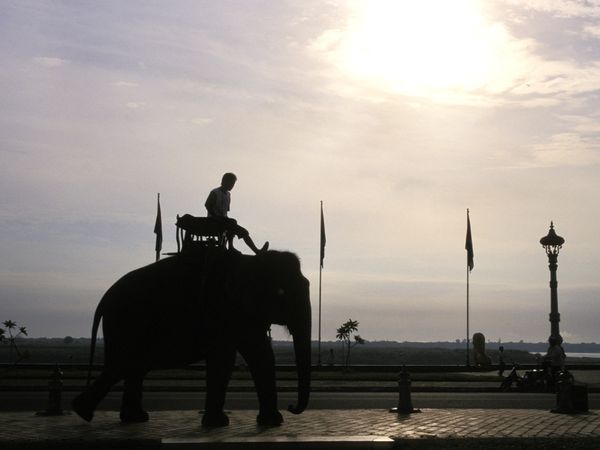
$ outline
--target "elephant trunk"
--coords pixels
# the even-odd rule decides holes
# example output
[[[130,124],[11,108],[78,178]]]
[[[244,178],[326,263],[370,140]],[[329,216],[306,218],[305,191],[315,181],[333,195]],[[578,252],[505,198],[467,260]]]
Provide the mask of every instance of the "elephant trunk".
[[[306,287],[306,300],[307,309],[299,316],[303,319],[300,321],[301,325],[294,330],[293,337],[298,379],[298,400],[297,405],[289,405],[288,410],[294,414],[300,414],[305,410],[309,402],[311,378],[311,319],[310,302],[308,294],[308,284]]]
[[[298,333],[293,336],[297,370],[298,376],[298,398],[297,405],[289,405],[288,410],[294,414],[300,414],[305,410],[308,404],[310,394],[311,372],[311,344],[310,333],[307,334],[303,333]]]

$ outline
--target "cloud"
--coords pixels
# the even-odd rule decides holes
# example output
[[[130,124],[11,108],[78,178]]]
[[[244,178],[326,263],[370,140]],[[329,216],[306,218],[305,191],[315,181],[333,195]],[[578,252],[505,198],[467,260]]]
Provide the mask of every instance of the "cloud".
[[[571,115],[565,114],[559,116],[559,119],[570,125],[572,130],[576,131],[583,134],[600,134],[600,119],[597,114],[592,113],[584,116],[580,115]]]
[[[317,38],[310,42],[308,46],[308,50],[314,52],[328,52],[335,51],[340,44],[344,37],[344,32],[339,29],[327,29],[320,34]]]
[[[33,61],[37,64],[44,67],[51,68],[60,67],[66,64],[67,60],[55,57],[43,57],[39,56],[41,57],[35,57],[34,56]]]
[[[419,7],[407,6],[398,7],[384,2],[376,3],[377,7],[359,2],[356,10],[349,9],[346,24],[323,31],[307,47],[308,52],[336,69],[339,75],[331,85],[338,95],[356,96],[358,92],[378,93],[379,100],[396,96],[423,97],[440,104],[480,106],[484,107],[521,105],[527,107],[553,106],[569,101],[580,94],[596,91],[600,83],[600,62],[577,60],[567,54],[550,56],[550,51],[535,33],[535,20],[529,17],[529,35],[511,30],[505,18],[490,17],[478,8],[476,2],[465,2],[458,12],[453,12],[453,6],[447,9],[453,20],[436,21],[428,12],[427,6],[442,6],[432,1]],[[581,11],[590,14],[589,8],[572,2],[552,2],[552,11]],[[577,47],[582,37],[581,33],[569,35],[570,47]],[[584,30],[588,34],[600,37],[600,27],[589,25]],[[527,2],[526,8],[542,8],[541,2]]]
[[[594,62],[584,66],[580,66],[571,61],[552,61],[536,56],[531,56],[531,70],[527,73],[523,73],[521,78],[522,82],[511,90],[511,94],[524,97],[537,95],[544,96],[552,96],[563,95],[563,99],[585,93],[596,91],[600,85],[600,63]]]
[[[130,102],[126,103],[127,108],[132,109],[140,109],[146,106],[146,103],[144,102]]]
[[[583,32],[586,34],[595,38],[600,38],[600,25],[587,25],[583,27]]]
[[[207,125],[213,122],[213,119],[204,117],[196,117],[191,120],[192,123],[196,125],[203,126]]]
[[[506,0],[506,3],[522,9],[552,14],[556,17],[564,18],[573,17],[600,17],[600,3],[596,0],[580,1],[582,0]]]
[[[600,163],[600,144],[595,139],[586,137],[576,132],[566,132],[553,135],[546,140],[533,146],[532,159],[528,164],[532,167],[550,167],[595,165]]]
[[[119,81],[113,84],[118,87],[138,87],[139,85],[138,83],[125,81]]]

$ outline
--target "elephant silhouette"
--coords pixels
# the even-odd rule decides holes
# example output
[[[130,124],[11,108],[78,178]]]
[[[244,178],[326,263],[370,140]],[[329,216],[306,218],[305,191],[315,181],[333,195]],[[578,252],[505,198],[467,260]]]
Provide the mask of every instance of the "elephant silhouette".
[[[206,426],[225,426],[230,422],[223,410],[227,388],[238,351],[243,357],[252,375],[259,403],[257,421],[260,425],[277,426],[284,421],[278,410],[274,356],[268,332],[272,324],[285,325],[292,334],[298,375],[298,404],[287,407],[291,413],[300,414],[308,405],[310,391],[311,349],[311,310],[308,280],[301,274],[299,257],[289,252],[270,251],[257,255],[242,255],[218,249],[197,257],[176,255],[130,272],[117,281],[103,296],[94,314],[90,358],[91,371],[99,325],[102,320],[105,352],[104,369],[90,386],[88,374],[88,387],[73,400],[72,409],[86,421],[91,421],[97,406],[117,381],[124,380],[120,417],[123,422],[146,422],[149,416],[142,406],[142,386],[145,375],[152,369],[178,367],[202,360],[206,360],[206,400],[202,424]]]

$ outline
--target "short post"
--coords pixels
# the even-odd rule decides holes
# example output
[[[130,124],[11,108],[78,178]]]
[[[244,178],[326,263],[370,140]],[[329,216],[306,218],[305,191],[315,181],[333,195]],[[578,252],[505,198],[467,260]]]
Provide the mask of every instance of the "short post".
[[[574,382],[572,375],[568,371],[564,370],[558,374],[558,378],[556,394],[556,409],[552,410],[552,412],[561,413],[570,413],[574,412],[572,393],[572,389]]]
[[[58,365],[56,365],[48,384],[49,388],[48,406],[45,411],[37,412],[36,415],[41,416],[56,416],[65,414],[62,409],[62,391],[63,383],[62,378],[63,374]]]
[[[556,396],[556,409],[554,409],[550,412],[557,413],[569,414],[578,413],[584,413],[588,412],[587,385],[577,386],[576,387],[573,375],[565,369],[559,373],[558,378]]]
[[[417,413],[422,412],[418,409],[414,409],[413,406],[411,396],[411,383],[410,375],[407,370],[405,366],[403,366],[398,378],[399,395],[398,406],[390,409],[390,412],[394,412],[398,414],[406,414]]]

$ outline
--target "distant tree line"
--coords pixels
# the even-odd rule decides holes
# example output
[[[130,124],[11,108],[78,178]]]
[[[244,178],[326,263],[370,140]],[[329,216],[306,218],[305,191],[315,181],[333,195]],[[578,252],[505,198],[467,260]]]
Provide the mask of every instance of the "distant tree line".
[[[423,343],[380,341],[369,341],[367,345],[358,345],[352,348],[352,365],[398,365],[405,364],[462,365],[465,361],[465,349],[462,345],[458,348],[444,345],[454,343]],[[86,338],[73,338],[73,340],[61,338],[25,338],[19,337],[14,340],[22,354],[27,352],[28,356],[23,362],[32,363],[47,363],[68,362],[84,364],[88,363],[90,339]],[[535,343],[532,350],[513,348],[510,343],[503,343],[505,350],[505,362],[510,365],[512,361],[522,364],[535,364],[537,360],[534,353],[544,354],[547,349],[547,344],[539,346]],[[347,342],[339,341],[326,341],[321,343],[321,359],[323,366],[328,364],[345,365]],[[292,341],[273,341],[273,347],[278,364],[295,364],[295,359]],[[569,352],[600,352],[600,345],[593,344],[564,344],[569,359]],[[10,345],[0,345],[0,363],[12,362]],[[498,349],[494,346],[487,344],[486,349],[494,364],[498,362]],[[94,360],[100,364],[103,360],[103,343],[100,339]],[[317,342],[313,340],[313,363],[317,361]],[[238,363],[243,363],[242,359],[238,357]],[[16,356],[13,349],[12,357]]]

